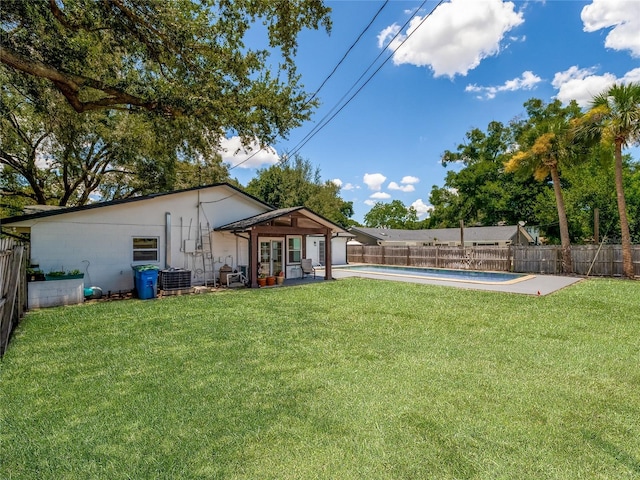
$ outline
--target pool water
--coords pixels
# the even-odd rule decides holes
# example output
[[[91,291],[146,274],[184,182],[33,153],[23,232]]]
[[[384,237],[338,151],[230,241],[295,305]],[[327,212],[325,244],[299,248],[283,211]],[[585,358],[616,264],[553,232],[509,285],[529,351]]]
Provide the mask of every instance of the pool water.
[[[443,269],[431,268],[412,267],[380,265],[348,265],[346,266],[335,266],[334,270],[375,274],[418,277],[432,279],[437,279],[453,281],[487,283],[512,283],[531,278],[531,275],[503,272]]]

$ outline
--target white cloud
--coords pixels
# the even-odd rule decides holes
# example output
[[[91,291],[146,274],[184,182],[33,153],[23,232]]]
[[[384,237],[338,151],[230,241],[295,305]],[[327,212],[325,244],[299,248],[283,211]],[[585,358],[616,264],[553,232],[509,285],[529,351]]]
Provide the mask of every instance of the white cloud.
[[[391,195],[385,192],[377,192],[368,197],[371,199],[382,200],[391,198]]]
[[[374,200],[368,199],[363,202],[363,203],[369,206],[374,206],[377,202]]]
[[[595,74],[596,68],[581,69],[576,66],[572,66],[568,70],[556,73],[552,82],[553,87],[558,90],[557,98],[567,105],[572,100],[576,100],[581,107],[587,107],[594,96],[603,92],[615,83],[624,84],[640,81],[640,67],[627,72],[624,76],[619,78],[611,73],[607,73],[600,75]]]
[[[418,177],[410,176],[404,176],[401,181],[402,184],[415,184],[420,182],[418,181],[420,181]]]
[[[466,75],[468,71],[477,67],[483,59],[498,54],[501,49],[501,43],[506,33],[524,22],[522,13],[514,11],[514,2],[504,2],[500,0],[453,0],[442,4],[422,23],[424,17],[416,16],[412,19],[406,32],[399,35],[389,43],[388,47],[395,52],[393,58],[395,65],[407,64],[430,67],[435,77],[446,75],[453,78],[456,74]],[[379,45],[383,44],[398,30],[395,24],[382,31],[378,37]]]
[[[338,186],[341,190],[345,191],[349,191],[359,189],[360,187],[350,183],[343,184],[342,180],[338,178],[334,179],[332,179],[331,182]]]
[[[378,48],[383,48],[385,44],[393,38],[400,30],[400,26],[395,23],[388,27],[387,27],[380,32],[377,37],[378,41]]]
[[[222,161],[229,164],[233,167],[237,166],[240,168],[258,168],[265,165],[273,165],[279,161],[279,157],[276,151],[271,147],[261,148],[257,141],[252,142],[250,145],[246,146],[242,144],[240,137],[234,136],[234,137],[222,139],[220,155],[222,156]]]
[[[636,68],[626,73],[622,79],[621,78],[622,83],[628,84],[629,83],[640,83],[640,68]]]
[[[363,181],[367,186],[370,190],[377,191],[381,190],[382,185],[386,180],[387,177],[379,173],[370,174],[366,172],[363,178]]]
[[[415,187],[411,184],[405,185],[400,185],[395,182],[390,182],[388,186],[389,190],[397,190],[405,192],[411,192],[415,191]]]
[[[633,57],[640,57],[640,5],[639,1],[619,0],[593,0],[593,2],[582,9],[581,16],[584,32],[594,32],[603,29],[609,30],[605,40],[605,47],[617,50],[630,50]]]
[[[526,71],[518,78],[507,80],[502,86],[486,86],[468,85],[464,90],[468,92],[479,93],[478,98],[493,99],[499,92],[525,90],[532,90],[542,79],[530,71]]]
[[[412,207],[416,210],[418,217],[419,218],[421,219],[429,215],[430,213],[433,209],[433,207],[424,203],[422,199],[418,199],[412,203],[411,206]]]

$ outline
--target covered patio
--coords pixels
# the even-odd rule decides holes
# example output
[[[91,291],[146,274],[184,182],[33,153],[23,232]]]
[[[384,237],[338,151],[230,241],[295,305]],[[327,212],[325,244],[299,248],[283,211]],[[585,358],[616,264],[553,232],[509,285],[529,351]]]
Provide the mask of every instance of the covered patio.
[[[307,245],[307,237],[313,236],[320,239],[320,244],[323,245],[324,269],[316,273],[316,278],[320,272],[325,280],[332,279],[331,261],[332,257],[332,238],[340,234],[350,235],[345,229],[304,207],[292,207],[268,212],[218,227],[215,231],[230,232],[248,241],[249,261],[247,274],[249,285],[253,288],[258,288],[258,277],[276,275],[280,272],[284,272],[285,282],[291,284],[293,280],[307,277],[302,268],[302,260],[308,258]]]

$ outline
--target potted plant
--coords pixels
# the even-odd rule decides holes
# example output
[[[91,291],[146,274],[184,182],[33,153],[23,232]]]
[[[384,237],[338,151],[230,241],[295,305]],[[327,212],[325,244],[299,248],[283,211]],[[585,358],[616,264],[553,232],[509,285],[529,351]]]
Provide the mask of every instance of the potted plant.
[[[40,269],[36,268],[27,268],[26,271],[27,276],[27,280],[28,282],[39,281],[44,281],[45,279],[45,274]]]
[[[276,284],[276,277],[271,275],[266,277],[266,282],[267,286],[272,286]]]
[[[276,280],[278,285],[283,285],[285,278],[284,271],[280,270],[282,271],[277,272],[276,276]]]
[[[267,282],[267,281],[266,277],[264,273],[260,273],[258,276],[258,283],[259,287],[263,287],[266,286]]]

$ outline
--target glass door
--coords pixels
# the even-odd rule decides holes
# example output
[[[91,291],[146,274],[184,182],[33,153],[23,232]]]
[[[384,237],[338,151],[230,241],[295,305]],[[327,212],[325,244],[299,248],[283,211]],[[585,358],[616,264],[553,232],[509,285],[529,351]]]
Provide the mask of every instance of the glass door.
[[[273,276],[280,272],[283,268],[283,240],[279,239],[275,239],[271,240],[261,240],[260,245],[260,273],[266,276]]]
[[[325,264],[325,240],[323,239],[318,241],[318,256],[320,265],[324,266]]]
[[[271,275],[278,275],[282,271],[283,267],[283,240],[273,240],[271,243],[272,252],[271,259]]]

